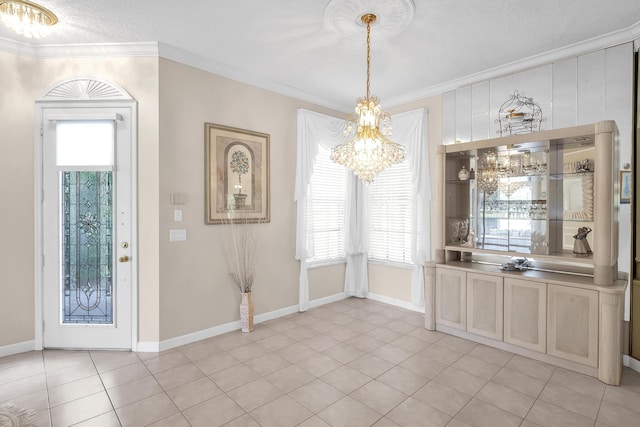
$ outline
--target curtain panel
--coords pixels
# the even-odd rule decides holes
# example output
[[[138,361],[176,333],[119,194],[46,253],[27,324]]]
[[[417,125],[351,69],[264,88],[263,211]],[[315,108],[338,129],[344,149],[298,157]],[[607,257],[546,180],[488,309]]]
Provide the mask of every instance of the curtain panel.
[[[296,257],[300,262],[299,293],[299,311],[306,311],[309,307],[308,259],[314,256],[313,226],[305,213],[310,199],[309,184],[313,172],[314,162],[319,146],[331,148],[346,142],[347,138],[344,134],[344,120],[304,109],[298,109],[297,118],[297,160],[294,199],[297,204]],[[430,254],[430,226],[429,209],[430,197],[429,154],[427,121],[427,113],[424,108],[392,116],[394,128],[393,140],[405,146],[412,173],[412,184],[415,195],[414,208],[413,234],[414,238],[412,259],[414,266],[412,275],[411,294],[412,303],[417,306],[424,307],[424,277],[422,269]],[[345,248],[346,258],[345,295],[365,298],[368,293],[367,261],[369,226],[368,188],[354,175],[350,175],[347,187],[347,203],[345,211]]]

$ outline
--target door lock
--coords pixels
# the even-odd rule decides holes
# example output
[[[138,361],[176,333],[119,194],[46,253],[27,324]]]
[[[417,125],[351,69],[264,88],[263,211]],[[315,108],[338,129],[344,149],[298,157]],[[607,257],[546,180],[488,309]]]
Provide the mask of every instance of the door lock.
[[[120,245],[123,246],[121,247],[125,249],[129,247],[129,246],[128,242],[124,242]]]
[[[125,255],[126,256],[123,256],[119,258],[119,262],[124,263],[124,262],[128,262],[129,261],[129,257]]]

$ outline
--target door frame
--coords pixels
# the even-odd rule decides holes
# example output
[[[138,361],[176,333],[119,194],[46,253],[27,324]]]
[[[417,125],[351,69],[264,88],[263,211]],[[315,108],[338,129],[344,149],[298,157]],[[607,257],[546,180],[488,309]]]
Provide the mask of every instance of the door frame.
[[[44,337],[44,267],[43,263],[44,249],[43,182],[43,110],[53,108],[96,108],[105,107],[129,109],[131,113],[130,139],[131,177],[131,236],[130,240],[131,260],[131,297],[131,350],[136,352],[138,341],[138,230],[137,195],[138,190],[137,175],[137,101],[121,87],[109,81],[92,77],[75,77],[58,82],[47,89],[35,102],[36,107],[34,137],[34,169],[35,241],[34,266],[35,278],[34,301],[35,327],[35,350],[42,350]]]

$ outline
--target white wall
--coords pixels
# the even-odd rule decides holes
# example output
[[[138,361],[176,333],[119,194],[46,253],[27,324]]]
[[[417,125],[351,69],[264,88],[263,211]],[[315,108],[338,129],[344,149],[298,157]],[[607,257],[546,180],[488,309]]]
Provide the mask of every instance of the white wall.
[[[443,104],[442,143],[448,144],[499,136],[497,120],[499,107],[516,89],[521,94],[531,98],[541,106],[545,120],[542,124],[542,129],[554,129],[592,123],[602,120],[615,120],[620,132],[619,165],[632,164],[633,126],[633,60],[634,44],[630,42],[593,52],[556,61],[552,63],[496,78],[475,83],[443,94]],[[619,271],[629,272],[631,259],[631,227],[630,204],[620,205]],[[626,299],[625,319],[629,319],[629,287]]]

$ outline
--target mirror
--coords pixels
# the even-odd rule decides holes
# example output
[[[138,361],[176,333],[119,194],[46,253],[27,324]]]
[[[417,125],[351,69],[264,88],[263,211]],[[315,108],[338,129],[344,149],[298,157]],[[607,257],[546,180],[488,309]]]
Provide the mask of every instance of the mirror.
[[[577,173],[573,174],[565,175],[563,181],[563,220],[584,220],[589,221],[593,220],[593,173]]]

